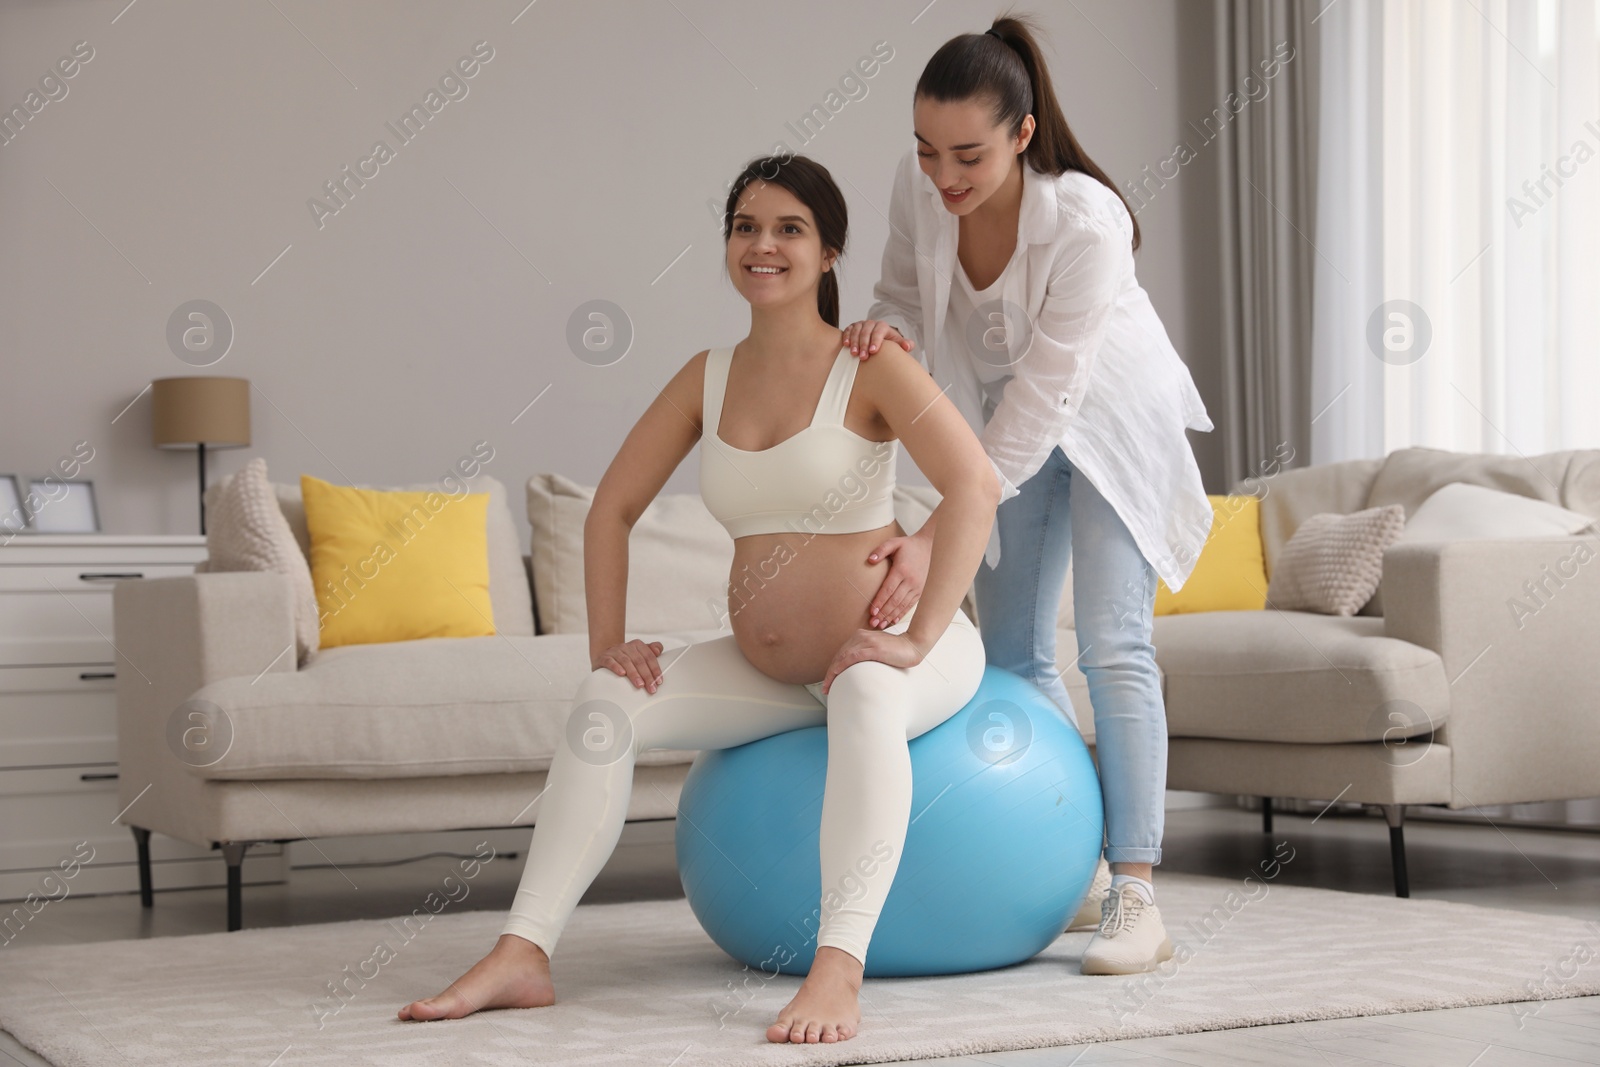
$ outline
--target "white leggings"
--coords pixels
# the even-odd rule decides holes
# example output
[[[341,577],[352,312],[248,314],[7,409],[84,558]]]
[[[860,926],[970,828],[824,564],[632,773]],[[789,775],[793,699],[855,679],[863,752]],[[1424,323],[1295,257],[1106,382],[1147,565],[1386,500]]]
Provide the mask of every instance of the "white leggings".
[[[907,742],[947,720],[975,696],[986,664],[984,648],[975,625],[959,608],[940,638],[917,665],[906,669],[871,660],[854,663],[835,676],[825,696],[818,682],[802,685],[774,680],[749,663],[731,634],[666,651],[659,657],[663,680],[654,695],[604,667],[592,671],[577,691],[564,742],[556,747],[522,876],[504,931],[534,943],[552,956],[565,923],[615,847],[626,819],[636,754],[650,748],[720,749],[805,727],[827,725],[828,755],[820,830],[820,868],[824,900],[816,943],[842,949],[864,963],[867,947],[900,860],[910,814],[912,775]],[[829,911],[827,899],[840,900],[839,886],[856,887],[865,881],[865,892]],[[886,629],[889,633],[905,632],[916,607]]]

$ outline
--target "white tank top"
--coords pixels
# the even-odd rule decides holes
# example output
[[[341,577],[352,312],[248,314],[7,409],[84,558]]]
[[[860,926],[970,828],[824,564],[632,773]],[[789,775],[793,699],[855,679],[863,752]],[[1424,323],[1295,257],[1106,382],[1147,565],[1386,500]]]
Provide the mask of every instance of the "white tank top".
[[[859,363],[846,346],[838,352],[809,425],[770,448],[752,452],[724,443],[718,432],[734,346],[710,349],[705,363],[700,471],[701,494],[706,507],[734,538],[763,533],[854,533],[881,528],[894,522],[893,497],[898,441],[872,441],[844,427],[844,417]]]
[[[985,309],[988,314],[980,320],[978,309],[1000,298],[1007,274],[1013,270],[1025,245],[1019,240],[1016,251],[996,279],[984,290],[975,290],[958,258],[955,262],[954,283],[950,286],[945,329],[952,341],[969,349],[972,354],[972,365],[983,392],[983,417],[985,424],[991,418],[1007,382],[1014,376],[1017,354],[1010,353],[1005,343],[1011,334],[997,305]]]

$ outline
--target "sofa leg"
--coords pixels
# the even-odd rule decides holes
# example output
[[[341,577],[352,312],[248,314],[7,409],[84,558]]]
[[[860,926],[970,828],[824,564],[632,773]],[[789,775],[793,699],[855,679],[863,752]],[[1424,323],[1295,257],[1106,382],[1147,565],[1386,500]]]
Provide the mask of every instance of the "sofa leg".
[[[1389,828],[1391,855],[1396,897],[1409,898],[1409,886],[1403,835],[1404,804],[1381,805]]]
[[[136,845],[141,907],[153,908],[153,887],[151,861],[149,848],[150,830],[131,825],[131,830],[135,839]]]
[[[1262,833],[1270,836],[1273,832],[1273,818],[1272,799],[1269,795],[1261,798],[1262,824]]]
[[[220,845],[227,867],[227,930],[231,932],[240,930],[242,926],[242,863],[250,842],[225,842]]]

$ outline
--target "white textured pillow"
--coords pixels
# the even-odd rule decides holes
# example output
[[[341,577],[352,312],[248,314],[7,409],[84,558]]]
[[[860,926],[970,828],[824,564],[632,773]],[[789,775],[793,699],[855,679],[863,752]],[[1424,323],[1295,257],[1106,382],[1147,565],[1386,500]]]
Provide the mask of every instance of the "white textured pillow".
[[[1419,506],[1406,524],[1399,540],[1403,542],[1427,542],[1572,535],[1581,532],[1596,522],[1594,517],[1566,509],[1545,501],[1469,483],[1448,483],[1433,493]]]
[[[277,501],[264,458],[256,457],[208,493],[206,572],[233,571],[267,571],[288,575],[292,584],[297,663],[302,664],[319,648],[319,617],[309,566]]]
[[[1283,547],[1272,572],[1267,595],[1267,608],[1279,610],[1299,610],[1346,616],[1354,615],[1372,596],[1381,581],[1383,551],[1399,537],[1405,522],[1404,507],[1394,504],[1346,514],[1320,513],[1307,518]]]
[[[1396,543],[1421,542],[1441,542],[1508,538],[1569,536],[1581,532],[1596,522],[1594,517],[1566,509],[1546,501],[1473,483],[1453,482],[1440,487],[1418,505],[1407,521]],[[1361,613],[1382,615],[1381,588]]]

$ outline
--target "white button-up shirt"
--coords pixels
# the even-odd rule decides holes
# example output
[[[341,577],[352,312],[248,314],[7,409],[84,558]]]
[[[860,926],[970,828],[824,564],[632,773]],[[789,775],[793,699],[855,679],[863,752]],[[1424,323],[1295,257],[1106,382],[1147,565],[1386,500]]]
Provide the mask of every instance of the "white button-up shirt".
[[[1131,216],[1116,193],[1083,172],[1043,175],[1021,159],[1023,179],[1017,253],[1000,278],[999,304],[982,300],[966,330],[954,330],[946,320],[959,236],[959,220],[944,207],[940,192],[919,166],[914,147],[899,163],[889,209],[890,232],[869,318],[885,321],[916,342],[913,352],[981,439],[1002,484],[1002,502],[1038,471],[1057,445],[1115,509],[1159,577],[1175,592],[1185,582],[1210,531],[1214,515],[1184,430],[1213,428],[1192,379],[1134,273]],[[984,417],[985,382],[992,395],[997,366],[1010,374],[987,422]],[[997,521],[984,557],[992,568],[1000,559]]]

